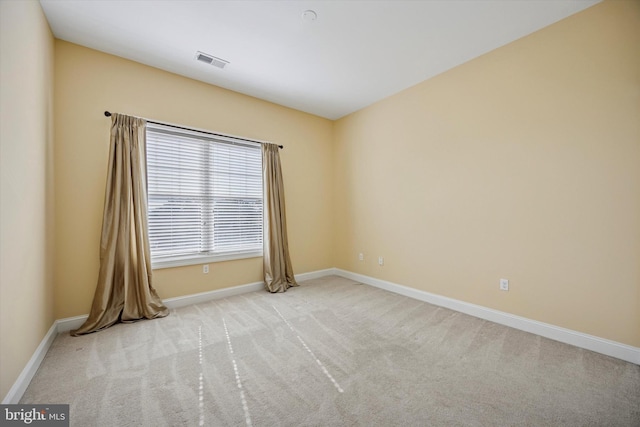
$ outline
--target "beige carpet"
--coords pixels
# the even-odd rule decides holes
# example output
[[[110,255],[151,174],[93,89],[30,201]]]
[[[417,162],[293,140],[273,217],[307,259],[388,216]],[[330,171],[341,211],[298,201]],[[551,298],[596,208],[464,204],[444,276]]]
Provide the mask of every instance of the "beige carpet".
[[[256,292],[173,310],[168,318],[117,326],[98,333],[75,338],[61,333],[56,339],[23,398],[21,403],[70,403],[71,426],[81,426],[465,426],[640,426],[640,366],[635,365],[336,277],[329,277],[305,282],[283,294]]]

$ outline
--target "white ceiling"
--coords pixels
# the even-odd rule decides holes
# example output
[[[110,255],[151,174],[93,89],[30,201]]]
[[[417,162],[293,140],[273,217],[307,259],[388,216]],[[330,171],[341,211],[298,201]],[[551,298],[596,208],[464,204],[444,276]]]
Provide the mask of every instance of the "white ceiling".
[[[600,0],[421,0],[336,1],[279,0],[210,1],[170,0],[157,1],[91,0],[40,0],[55,37],[326,118],[337,119],[591,6]],[[194,60],[196,51],[201,51],[231,62],[223,70]],[[303,12],[309,8],[317,13],[316,21],[307,22],[302,19]]]

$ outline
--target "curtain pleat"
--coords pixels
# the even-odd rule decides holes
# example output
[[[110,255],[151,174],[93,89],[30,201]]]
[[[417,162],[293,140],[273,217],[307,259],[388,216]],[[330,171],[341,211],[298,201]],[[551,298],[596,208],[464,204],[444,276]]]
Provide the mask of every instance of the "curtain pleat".
[[[147,221],[146,151],[145,136],[146,122],[142,119],[113,113],[110,141],[110,151],[100,250],[100,271],[89,317],[79,329],[71,331],[71,335],[75,336],[98,331],[119,322],[129,322],[167,316],[170,312],[164,305],[152,285],[152,273]]]
[[[290,286],[298,286],[295,280],[289,253],[287,234],[284,191],[278,145],[266,143],[262,145],[264,214],[263,233],[263,266],[265,287],[270,292],[285,292]]]

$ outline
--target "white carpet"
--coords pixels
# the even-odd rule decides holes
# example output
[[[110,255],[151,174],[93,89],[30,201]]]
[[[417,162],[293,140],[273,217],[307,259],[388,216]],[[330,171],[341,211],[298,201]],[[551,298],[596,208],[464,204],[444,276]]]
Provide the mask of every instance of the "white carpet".
[[[173,310],[168,318],[117,325],[105,331],[80,337],[59,334],[24,396],[21,403],[70,403],[72,426],[345,426],[509,426],[640,426],[640,366],[550,340],[334,276],[304,282],[282,294],[255,292]]]

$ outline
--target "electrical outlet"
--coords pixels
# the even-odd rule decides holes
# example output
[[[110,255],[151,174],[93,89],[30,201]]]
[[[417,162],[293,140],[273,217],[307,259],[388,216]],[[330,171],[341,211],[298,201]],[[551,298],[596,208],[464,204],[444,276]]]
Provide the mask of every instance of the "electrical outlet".
[[[381,266],[385,265],[384,264],[384,258],[381,256],[379,256],[378,259],[378,264]]]
[[[359,253],[358,257],[359,261],[364,261],[364,255],[363,253]]]
[[[203,272],[204,274],[208,274],[209,272],[209,265],[203,265]]]
[[[500,290],[507,291],[509,290],[509,283],[508,279],[500,279]]]

